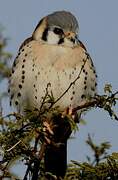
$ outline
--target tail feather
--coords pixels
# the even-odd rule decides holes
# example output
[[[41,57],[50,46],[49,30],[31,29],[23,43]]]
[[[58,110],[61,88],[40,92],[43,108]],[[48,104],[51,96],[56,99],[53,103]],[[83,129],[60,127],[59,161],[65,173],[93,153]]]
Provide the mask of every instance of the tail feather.
[[[67,167],[67,141],[62,144],[58,146],[60,147],[55,147],[47,146],[45,153],[45,160],[44,158],[45,164],[45,171],[57,176],[58,177],[59,177],[63,178],[65,175]]]
[[[45,168],[45,172],[48,172],[54,175],[56,175],[57,179],[60,179],[64,177],[66,172],[67,166],[67,141],[72,131],[71,130],[71,126],[68,120],[69,119],[62,118],[59,116],[55,118],[54,117],[53,124],[54,122],[54,126],[53,133],[54,131],[53,141],[55,145],[47,145],[45,152],[44,162]],[[48,180],[50,180],[52,179],[48,177]]]

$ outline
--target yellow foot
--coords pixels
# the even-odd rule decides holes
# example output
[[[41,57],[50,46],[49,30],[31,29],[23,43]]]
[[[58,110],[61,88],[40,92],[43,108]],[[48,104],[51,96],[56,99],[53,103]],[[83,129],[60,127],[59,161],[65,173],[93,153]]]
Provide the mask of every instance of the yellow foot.
[[[70,117],[74,118],[73,109],[72,107],[67,107],[62,113],[62,118],[63,118],[68,115],[68,116],[72,116]]]
[[[54,135],[54,134],[51,128],[51,124],[46,121],[44,121],[43,124],[44,126],[43,131],[45,132],[49,132],[49,134]]]
[[[44,128],[43,126],[44,137],[47,144],[51,144],[51,140],[53,135],[54,135],[54,133],[52,129],[53,129],[53,126],[51,122],[45,121],[43,122]]]

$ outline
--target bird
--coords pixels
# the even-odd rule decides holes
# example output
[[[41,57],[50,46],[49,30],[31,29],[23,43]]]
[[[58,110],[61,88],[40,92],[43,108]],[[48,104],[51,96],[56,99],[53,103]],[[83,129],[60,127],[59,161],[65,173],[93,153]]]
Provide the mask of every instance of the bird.
[[[18,112],[25,114],[25,109],[31,109],[31,110],[36,108],[40,110],[43,101],[48,88],[48,93],[53,95],[55,101],[54,105],[59,107],[60,110],[63,111],[67,109],[72,109],[86,101],[91,98],[94,98],[97,92],[97,76],[95,67],[91,58],[84,44],[80,41],[79,36],[79,25],[77,20],[75,16],[70,12],[63,10],[61,11],[56,11],[42,18],[34,30],[31,36],[24,41],[20,47],[17,55],[14,61],[10,78],[8,91],[10,96],[10,104],[16,108]],[[56,157],[57,170],[52,171],[56,165],[51,165],[54,167],[47,167],[48,171],[55,173],[58,176],[64,176],[65,171],[59,170],[58,163],[61,169],[61,163],[64,163],[63,159],[59,164],[58,160],[65,157],[66,162],[66,154],[67,148],[65,144],[65,147],[60,150],[60,155],[58,151],[59,158],[57,158],[55,153],[53,150],[53,158]],[[78,111],[78,118],[80,118],[81,111]],[[53,159],[50,159],[50,164],[53,163]],[[52,156],[48,155],[52,152],[47,152],[48,156],[46,157]],[[49,103],[47,106],[51,105]]]

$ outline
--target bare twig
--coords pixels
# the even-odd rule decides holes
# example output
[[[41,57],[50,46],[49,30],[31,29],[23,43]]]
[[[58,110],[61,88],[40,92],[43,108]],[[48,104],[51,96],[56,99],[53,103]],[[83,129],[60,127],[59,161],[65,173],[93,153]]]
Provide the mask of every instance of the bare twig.
[[[6,151],[8,152],[15,148],[15,147],[23,141],[20,140],[10,148],[7,150]]]
[[[40,107],[39,114],[40,114],[43,107],[46,102],[45,102],[48,96],[48,88],[50,87],[50,83],[48,83],[46,88],[46,92],[44,98],[43,96],[43,100],[42,103]]]
[[[100,100],[97,99],[97,100],[90,101],[83,104],[72,109],[72,113],[73,115],[76,111],[86,108],[93,107],[101,102],[100,101]]]
[[[33,171],[32,180],[37,180],[39,175],[40,163],[43,157],[46,147],[46,143],[44,142],[41,146],[38,157],[34,160],[34,164]]]

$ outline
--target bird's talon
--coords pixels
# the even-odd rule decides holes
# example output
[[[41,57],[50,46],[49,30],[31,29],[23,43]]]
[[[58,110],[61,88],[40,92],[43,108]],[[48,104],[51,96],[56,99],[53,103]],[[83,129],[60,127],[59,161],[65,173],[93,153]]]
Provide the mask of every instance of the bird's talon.
[[[46,142],[47,144],[51,144],[51,140],[49,138],[45,137]]]
[[[49,123],[45,121],[44,121],[43,125],[44,125],[43,131],[46,132],[47,131],[52,135],[54,135],[54,133],[51,128]]]
[[[67,115],[72,116],[73,115],[73,111],[72,107],[67,107],[64,111],[63,113],[62,111],[62,116],[61,117],[63,118]]]

